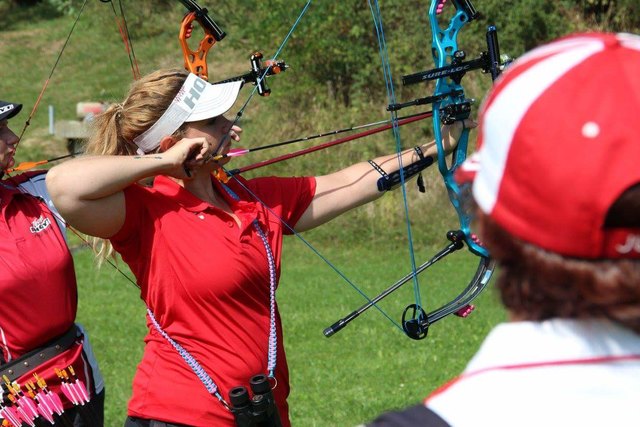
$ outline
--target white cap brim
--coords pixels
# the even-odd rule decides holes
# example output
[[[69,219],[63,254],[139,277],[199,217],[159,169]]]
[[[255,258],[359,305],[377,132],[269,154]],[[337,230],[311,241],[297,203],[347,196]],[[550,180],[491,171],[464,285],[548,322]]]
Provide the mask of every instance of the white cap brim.
[[[157,122],[140,135],[134,138],[134,142],[139,148],[139,153],[148,153],[156,149],[164,137],[172,135],[183,123],[204,120],[222,115],[232,107],[236,100],[242,85],[242,81],[229,82],[213,85],[191,73],[187,78],[170,105]]]
[[[219,116],[225,113],[234,105],[242,85],[242,81],[236,81],[232,82],[224,83],[214,85],[207,83],[195,107],[188,118],[183,122],[191,122],[203,120]]]

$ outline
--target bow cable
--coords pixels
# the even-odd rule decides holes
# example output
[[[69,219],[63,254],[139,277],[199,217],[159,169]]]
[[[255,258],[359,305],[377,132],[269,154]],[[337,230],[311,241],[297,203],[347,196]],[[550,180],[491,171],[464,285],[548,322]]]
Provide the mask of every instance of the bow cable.
[[[114,18],[122,39],[123,43],[125,47],[125,51],[128,57],[134,80],[140,79],[141,75],[130,35],[122,2],[122,0],[118,0],[120,12],[119,16],[117,12],[112,0],[99,0],[104,3],[110,3],[114,14]]]
[[[61,49],[58,54],[53,66],[43,86],[31,111],[25,122],[24,126],[22,130],[18,139],[21,141],[23,137],[26,130],[30,124],[31,120],[35,114],[37,109],[53,75],[66,48],[78,22],[83,12],[88,0],[84,0],[84,1]]]
[[[408,248],[411,266],[414,295],[417,307],[421,306],[420,288],[417,276],[417,270],[409,210],[408,200],[404,170],[402,159],[402,146],[400,132],[398,124],[397,112],[392,110],[390,113],[393,126],[393,133],[396,145],[396,151],[398,160],[405,216],[405,221],[407,230]],[[387,90],[388,105],[397,104],[395,94],[393,79],[384,32],[381,12],[377,0],[368,0],[376,32],[379,48],[380,57]],[[434,109],[433,113],[435,116],[436,112]]]

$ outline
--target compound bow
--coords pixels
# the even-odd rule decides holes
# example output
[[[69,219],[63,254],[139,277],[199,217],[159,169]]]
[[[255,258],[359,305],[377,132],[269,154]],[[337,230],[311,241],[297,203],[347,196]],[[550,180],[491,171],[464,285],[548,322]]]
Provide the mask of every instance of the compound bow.
[[[392,79],[387,75],[387,86],[391,88],[388,108],[394,118],[396,110],[413,105],[432,104],[434,134],[438,152],[437,163],[451,202],[459,218],[459,230],[449,231],[446,238],[451,242],[431,259],[417,267],[412,259],[413,270],[367,303],[324,330],[325,336],[331,336],[368,309],[409,281],[414,279],[414,287],[418,288],[417,275],[447,255],[466,246],[471,252],[479,257],[478,267],[469,284],[454,298],[442,306],[428,313],[423,310],[419,290],[415,290],[416,302],[405,309],[402,318],[402,328],[410,338],[418,340],[426,337],[430,325],[451,314],[466,317],[474,307],[469,304],[486,288],[494,269],[494,264],[485,248],[470,231],[471,215],[468,201],[470,189],[459,186],[454,179],[454,172],[467,157],[469,129],[465,128],[452,155],[451,166],[447,165],[446,152],[442,144],[441,123],[450,124],[457,120],[464,120],[470,116],[472,100],[466,98],[461,81],[466,72],[475,69],[480,69],[490,74],[495,81],[502,68],[495,26],[489,26],[487,33],[487,52],[483,52],[477,60],[465,61],[465,54],[458,46],[458,35],[463,26],[477,18],[479,14],[469,0],[452,0],[455,10],[445,28],[441,26],[439,17],[447,0],[432,0],[429,10],[429,20],[432,36],[432,55],[437,68],[403,77],[403,84],[407,85],[436,80],[434,95],[401,104],[395,102]],[[376,3],[371,8],[378,35],[383,66],[385,70],[389,69],[380,13]],[[400,177],[403,187],[405,179]]]

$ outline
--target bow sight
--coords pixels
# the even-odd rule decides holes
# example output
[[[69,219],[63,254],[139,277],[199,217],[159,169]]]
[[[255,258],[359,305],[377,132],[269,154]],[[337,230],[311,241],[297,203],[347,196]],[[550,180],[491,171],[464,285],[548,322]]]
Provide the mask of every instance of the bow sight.
[[[426,81],[435,80],[441,78],[451,78],[455,83],[460,84],[463,76],[468,71],[480,69],[485,73],[490,73],[493,80],[499,75],[503,66],[501,62],[496,26],[489,26],[486,35],[487,47],[487,51],[480,54],[479,58],[465,62],[466,54],[462,49],[454,52],[451,64],[447,66],[417,73],[409,75],[403,76],[402,81],[404,85],[410,85]]]
[[[459,85],[466,72],[479,69],[483,72],[492,74],[492,81],[496,79],[502,70],[511,61],[506,57],[501,57],[498,43],[497,30],[495,26],[489,26],[486,35],[487,51],[481,52],[480,56],[476,59],[465,62],[466,54],[463,50],[458,50],[453,53],[453,58],[450,65],[403,76],[402,81],[404,86],[445,78],[449,78],[454,82]],[[431,104],[441,101],[449,96],[456,97],[464,93],[460,90],[453,90],[443,94],[430,96],[399,104],[391,104],[387,107],[387,111],[396,111],[409,106]],[[443,110],[442,121],[446,124],[450,124],[457,120],[468,118],[471,111],[470,106],[473,100],[469,100],[460,104],[455,109]]]
[[[213,84],[218,84],[236,81],[242,81],[243,83],[252,82],[257,88],[258,94],[261,96],[270,96],[271,90],[266,83],[266,77],[277,74],[286,70],[290,67],[283,61],[266,60],[263,67],[262,61],[263,55],[261,52],[254,52],[250,57],[251,71],[245,74],[212,83]]]
[[[221,40],[227,35],[209,15],[207,9],[200,7],[194,0],[180,0],[190,12],[183,18],[180,28],[179,38],[183,54],[185,69],[208,81],[208,68],[206,59],[208,52],[215,43]],[[266,77],[285,71],[289,67],[284,61],[266,60],[263,67],[262,61],[263,55],[259,52],[254,52],[250,57],[251,71],[242,75],[215,82],[214,85],[234,81],[251,82],[255,85],[260,96],[268,96],[271,92],[266,83]],[[186,42],[192,35],[194,21],[198,22],[204,32],[204,37],[200,40],[197,50],[192,50]]]

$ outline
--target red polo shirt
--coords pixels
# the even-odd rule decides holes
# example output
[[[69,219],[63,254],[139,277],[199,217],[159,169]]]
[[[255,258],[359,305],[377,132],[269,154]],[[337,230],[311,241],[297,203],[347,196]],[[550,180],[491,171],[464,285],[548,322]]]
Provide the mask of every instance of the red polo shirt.
[[[10,362],[62,335],[73,325],[77,307],[77,292],[73,261],[65,240],[52,213],[43,201],[19,190],[17,184],[27,179],[24,175],[0,182],[0,293],[2,300],[2,310],[0,314],[0,343],[3,361]],[[80,338],[77,343],[65,352],[38,366],[17,381],[33,380],[32,372],[36,372],[47,381],[50,388],[57,392],[59,381],[53,368],[65,368],[73,363],[76,372],[86,382],[84,374],[88,367],[82,357],[82,344]],[[62,398],[68,408],[72,406],[70,402]]]
[[[229,390],[238,385],[248,386],[249,377],[259,373],[266,373],[269,326],[269,270],[264,245],[251,223],[256,218],[267,236],[275,259],[279,278],[283,232],[287,233],[278,216],[293,227],[308,206],[315,194],[315,180],[311,178],[260,178],[242,182],[270,208],[258,203],[233,179],[228,185],[240,198],[239,202],[227,194],[217,181],[212,180],[241,222],[240,226],[226,213],[197,198],[167,177],[156,177],[153,188],[134,185],[125,190],[127,212],[124,227],[110,240],[136,277],[143,298],[167,334],[189,351],[217,384],[222,395],[227,399]],[[211,395],[172,346],[148,323],[149,329],[144,354],[133,382],[133,395],[129,405],[128,415],[196,426],[234,426],[232,415]],[[284,426],[289,426],[286,398],[289,392],[288,370],[283,346],[279,314],[277,321],[278,348],[276,376],[278,384],[274,391]]]

